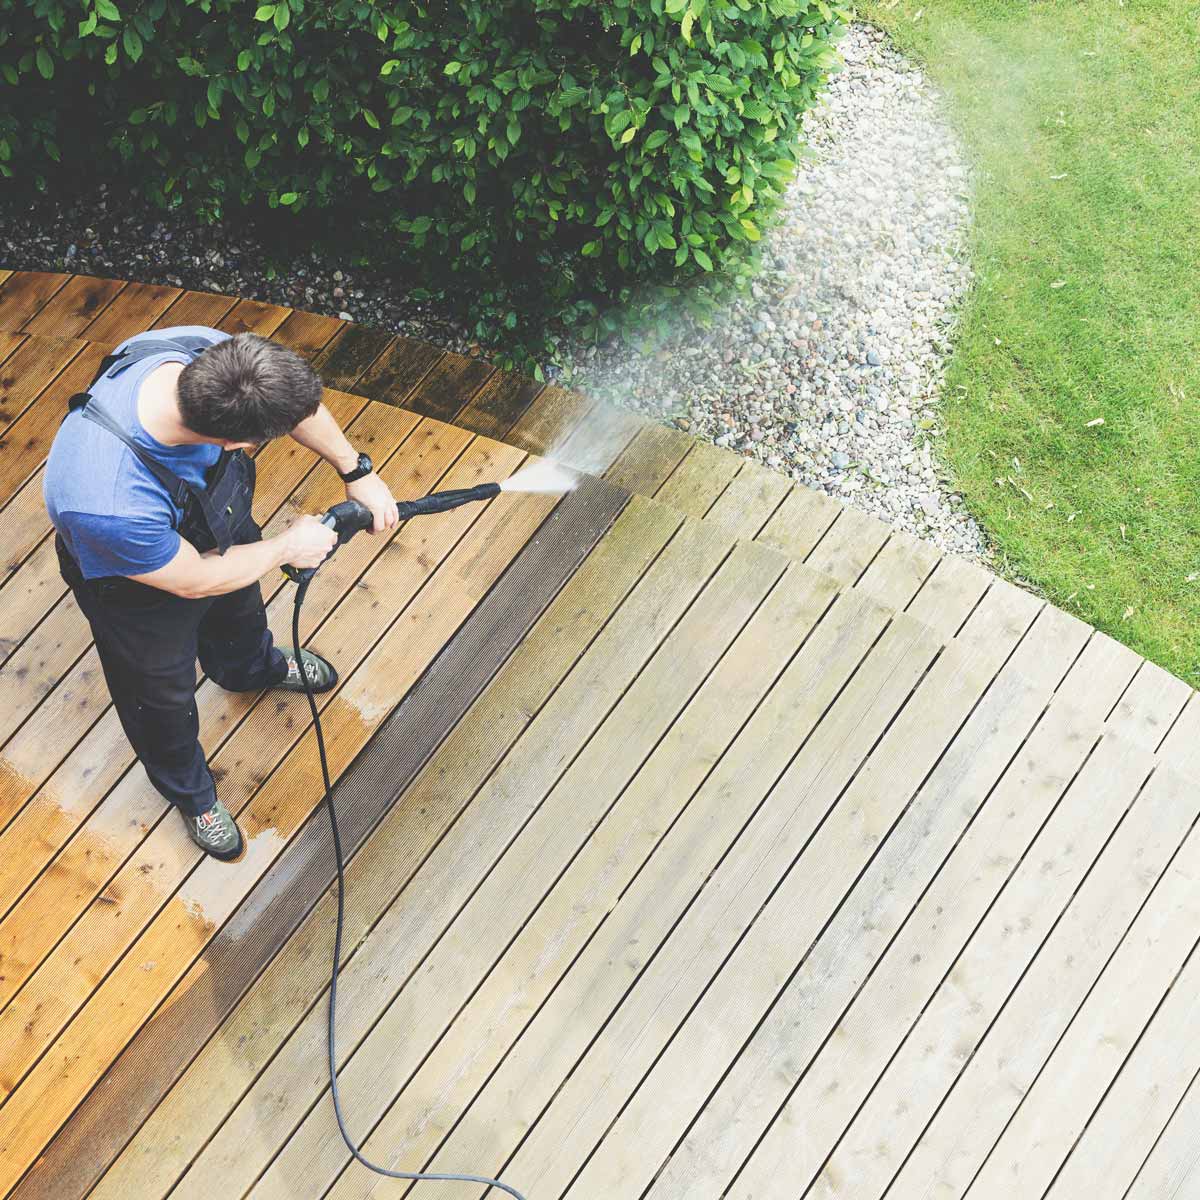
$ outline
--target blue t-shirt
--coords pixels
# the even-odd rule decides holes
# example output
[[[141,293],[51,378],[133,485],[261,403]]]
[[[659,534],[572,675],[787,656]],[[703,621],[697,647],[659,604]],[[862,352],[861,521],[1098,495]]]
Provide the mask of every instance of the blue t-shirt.
[[[183,514],[166,489],[118,437],[76,411],[67,415],[54,440],[46,463],[43,492],[50,519],[86,578],[139,575],[156,570],[173,560],[181,540],[176,527]],[[178,476],[203,488],[205,472],[220,458],[220,446],[206,443],[166,446],[149,435],[138,420],[136,399],[142,381],[163,363],[191,361],[185,351],[153,354],[131,365],[116,364],[90,388],[91,394],[149,455]],[[114,352],[145,338],[199,335],[215,343],[232,335],[209,327],[180,326],[137,334],[121,343]]]

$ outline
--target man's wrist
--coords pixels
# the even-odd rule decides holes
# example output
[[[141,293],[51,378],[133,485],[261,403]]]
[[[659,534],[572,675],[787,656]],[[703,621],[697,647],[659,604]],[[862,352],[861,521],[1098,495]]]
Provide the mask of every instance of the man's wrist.
[[[349,446],[345,451],[340,453],[330,460],[332,465],[339,475],[343,475],[352,472],[358,463],[359,453]]]
[[[343,481],[348,484],[363,478],[372,473],[374,469],[373,464],[369,456],[360,452],[356,456],[353,466],[348,469],[339,469],[339,473]]]

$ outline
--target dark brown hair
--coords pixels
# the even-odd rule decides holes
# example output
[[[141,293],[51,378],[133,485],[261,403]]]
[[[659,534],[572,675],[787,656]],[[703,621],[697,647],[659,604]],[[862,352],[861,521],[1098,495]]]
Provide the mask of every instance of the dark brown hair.
[[[322,397],[322,382],[306,361],[291,348],[246,331],[209,347],[183,369],[178,378],[179,409],[185,425],[196,434],[233,441],[262,442],[289,433],[295,426],[316,412]]]

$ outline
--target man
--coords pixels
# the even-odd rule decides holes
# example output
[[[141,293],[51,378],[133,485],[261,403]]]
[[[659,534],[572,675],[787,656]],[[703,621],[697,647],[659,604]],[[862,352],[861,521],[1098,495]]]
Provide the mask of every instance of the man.
[[[375,534],[397,525],[396,502],[366,455],[355,451],[323,404],[321,381],[299,354],[249,332],[233,336],[207,327],[181,326],[134,335],[105,359],[88,392],[74,396],[47,459],[43,493],[53,525],[61,572],[90,624],[111,696],[127,737],[156,789],[181,812],[189,835],[207,854],[226,862],[241,856],[244,838],[229,810],[219,801],[199,738],[194,696],[196,659],[210,679],[231,691],[269,688],[303,692],[303,670],[316,692],[328,691],[338,680],[332,666],[317,654],[272,644],[258,579],[285,564],[313,568],[327,556],[336,537],[313,516],[302,516],[279,535],[264,541],[251,514],[255,462],[244,451],[285,433],[329,462],[346,482],[346,494],[372,511]]]

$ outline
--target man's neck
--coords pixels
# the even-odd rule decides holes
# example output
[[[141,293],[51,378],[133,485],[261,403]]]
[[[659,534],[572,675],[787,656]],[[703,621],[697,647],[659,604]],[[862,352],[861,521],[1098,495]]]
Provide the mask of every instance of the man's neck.
[[[145,431],[160,444],[168,446],[205,443],[212,440],[192,432],[184,423],[179,410],[177,380],[185,365],[180,363],[165,363],[150,372],[140,384],[136,403],[138,419]]]

